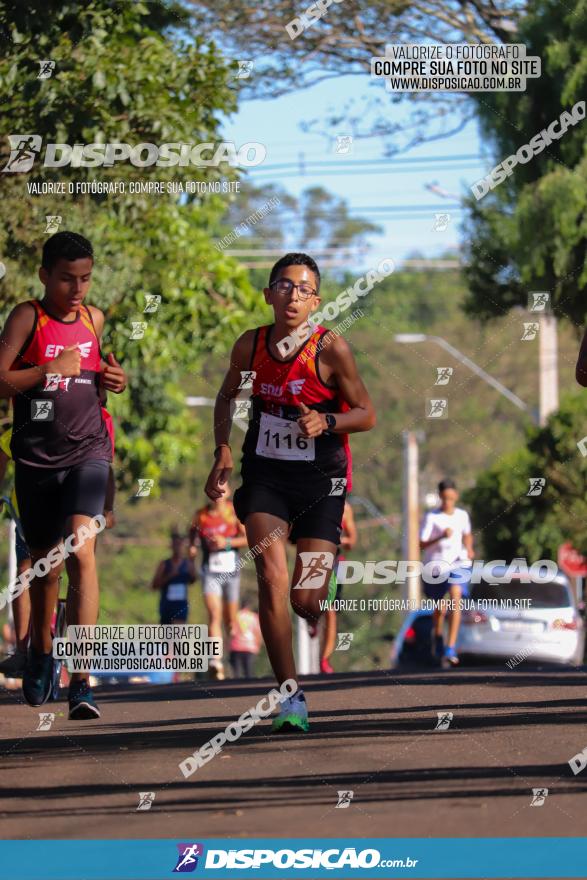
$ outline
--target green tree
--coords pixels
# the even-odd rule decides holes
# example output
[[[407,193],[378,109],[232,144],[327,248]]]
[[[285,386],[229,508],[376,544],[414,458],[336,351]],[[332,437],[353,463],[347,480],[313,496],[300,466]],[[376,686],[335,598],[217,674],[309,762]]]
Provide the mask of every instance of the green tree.
[[[226,206],[222,196],[170,192],[155,196],[128,194],[129,183],[139,180],[219,182],[236,176],[233,167],[139,168],[125,161],[110,168],[46,168],[37,161],[31,174],[0,174],[0,256],[6,267],[0,309],[0,320],[4,320],[14,303],[41,293],[36,275],[48,215],[62,215],[62,228],[83,232],[94,244],[96,261],[91,301],[107,313],[106,351],[113,349],[130,374],[129,393],[110,402],[119,423],[117,448],[123,462],[118,474],[128,483],[139,476],[155,478],[194,452],[196,425],[187,418],[179,382],[186,375],[199,374],[204,356],[225,346],[227,337],[234,336],[256,304],[245,271],[213,248],[212,238]],[[0,32],[5,49],[0,62],[0,87],[4,96],[3,119],[5,132],[41,134],[44,143],[185,143],[220,142],[219,119],[236,108],[232,69],[213,43],[196,36],[183,38],[188,22],[184,8],[178,3],[149,4],[103,0],[49,4],[38,0],[17,6],[1,1]],[[128,187],[125,195],[28,195],[27,182],[120,181]],[[37,79],[40,59],[54,60],[55,69],[50,79]],[[156,313],[145,314],[145,294],[159,295],[162,301]],[[147,323],[142,338],[133,339],[133,323]],[[7,160],[8,142],[0,145],[0,159]]]
[[[587,309],[585,295],[587,284],[587,157],[585,153],[585,124],[578,122],[526,164],[518,164],[510,177],[479,202],[469,199],[470,212],[466,277],[471,291],[466,304],[470,313],[485,319],[502,314],[513,306],[527,306],[528,289],[550,290],[554,313],[578,325],[583,325]],[[501,162],[584,98],[587,81],[586,49],[587,45],[587,2],[579,0],[564,6],[554,0],[536,0],[523,20],[516,41],[527,45],[527,54],[542,58],[542,76],[537,79],[528,79],[525,93],[507,92],[476,95],[480,122],[484,140],[492,145],[492,165]]]
[[[310,4],[291,0],[190,0],[196,27],[218,35],[221,42],[236,58],[254,60],[253,74],[242,82],[243,88],[257,98],[273,97],[327,80],[350,75],[363,77],[370,73],[371,57],[384,55],[386,43],[456,42],[501,42],[510,40],[527,6],[527,0],[349,0],[340,3],[333,2],[322,17],[291,40],[285,26],[303,13]],[[425,140],[449,135],[463,128],[474,116],[474,105],[467,95],[410,93],[391,95],[382,88],[355,102],[346,96],[343,89],[337,105],[327,117],[313,120],[309,124],[312,129],[331,139],[333,131],[350,130],[357,137],[387,137],[390,149],[409,148]]]
[[[581,552],[587,551],[587,505],[584,489],[587,472],[587,459],[578,446],[584,436],[587,411],[587,402],[583,393],[565,396],[558,412],[553,414],[544,428],[527,430],[527,446],[506,457],[480,475],[474,488],[466,494],[465,501],[471,507],[476,528],[480,531],[487,558],[510,559],[522,555],[533,560],[548,557],[556,560],[558,547],[568,540]],[[531,481],[536,478],[545,479],[544,487],[539,495],[528,495]]]

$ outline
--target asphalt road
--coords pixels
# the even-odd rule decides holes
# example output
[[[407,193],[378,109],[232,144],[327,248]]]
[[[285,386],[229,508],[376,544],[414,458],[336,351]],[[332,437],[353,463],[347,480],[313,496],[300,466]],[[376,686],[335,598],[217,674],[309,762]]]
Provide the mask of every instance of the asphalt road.
[[[37,730],[40,712],[21,704],[19,692],[0,691],[2,791],[0,821],[3,838],[192,838],[221,837],[584,836],[587,770],[574,776],[567,761],[587,746],[587,672],[583,669],[542,670],[522,663],[518,669],[464,669],[419,673],[362,673],[308,678],[304,684],[311,715],[310,735],[271,735],[268,721],[263,721],[186,780],[178,768],[179,762],[251,707],[271,688],[269,681],[180,684],[171,686],[105,686],[95,689],[103,717],[95,722],[68,722],[65,703],[49,704],[43,709],[57,713],[49,731]],[[155,792],[151,809],[138,811],[139,792]],[[454,713],[448,730],[436,730],[438,711]],[[534,788],[549,790],[542,806],[531,806]],[[338,791],[354,791],[349,807],[337,807]]]

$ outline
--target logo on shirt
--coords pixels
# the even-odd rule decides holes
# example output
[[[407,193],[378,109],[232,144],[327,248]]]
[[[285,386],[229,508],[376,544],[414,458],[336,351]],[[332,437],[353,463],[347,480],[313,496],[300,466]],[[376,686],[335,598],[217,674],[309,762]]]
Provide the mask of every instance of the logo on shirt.
[[[287,383],[289,389],[292,395],[299,395],[306,380],[305,377],[301,379],[293,380]]]
[[[48,391],[54,391],[61,390],[68,391],[69,389],[70,377],[64,378],[60,373],[53,374],[48,372],[45,377],[45,385],[43,390]]]
[[[269,383],[261,383],[261,393],[269,396],[280,397],[284,394],[285,386],[280,385],[280,386]],[[307,379],[303,378],[302,379],[292,380],[286,383],[288,389],[292,395],[299,395],[306,380]]]
[[[57,357],[64,349],[64,345],[54,344],[48,344],[45,351],[45,356],[51,358]],[[81,358],[85,359],[89,357],[92,349],[92,341],[81,343],[76,343],[81,355]]]

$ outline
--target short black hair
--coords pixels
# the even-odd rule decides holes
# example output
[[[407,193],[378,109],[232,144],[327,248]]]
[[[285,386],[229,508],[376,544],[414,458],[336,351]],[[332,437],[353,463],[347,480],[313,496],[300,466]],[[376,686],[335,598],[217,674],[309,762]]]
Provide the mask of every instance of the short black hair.
[[[310,269],[315,274],[317,281],[317,289],[319,291],[321,279],[320,272],[314,259],[305,253],[292,252],[285,255],[276,262],[271,270],[269,281],[269,287],[276,280],[281,270],[293,265],[303,265]]]
[[[41,266],[49,272],[61,258],[70,261],[88,258],[94,259],[93,247],[89,240],[77,233],[66,231],[62,231],[53,235],[47,239],[43,247]]]
[[[440,481],[438,485],[438,492],[439,494],[448,489],[456,490],[457,488],[456,483],[451,479],[445,479]]]

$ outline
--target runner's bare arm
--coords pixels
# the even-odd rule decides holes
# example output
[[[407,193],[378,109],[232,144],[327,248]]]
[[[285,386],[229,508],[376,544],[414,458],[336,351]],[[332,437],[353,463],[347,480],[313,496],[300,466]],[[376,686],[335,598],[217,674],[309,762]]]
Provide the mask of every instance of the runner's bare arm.
[[[228,443],[232,424],[230,411],[232,400],[237,397],[242,380],[242,373],[250,369],[255,330],[248,330],[234,344],[231,354],[229,367],[217,396],[214,412],[214,424],[215,446]]]
[[[473,559],[474,557],[473,538],[472,533],[468,533],[463,535],[463,544],[467,552],[469,559]]]
[[[100,388],[101,392],[110,391],[114,393],[122,393],[125,389],[127,385],[127,377],[124,370],[116,359],[113,353],[109,353],[102,359],[101,366]],[[104,314],[101,310],[94,306],[88,306],[99,343],[101,343],[104,327],[105,319]],[[101,401],[102,405],[106,405],[106,397],[101,395]]]
[[[193,559],[187,558],[187,567],[189,575],[189,583],[192,583],[196,581],[196,574],[195,565]]]
[[[158,565],[154,576],[152,582],[151,586],[152,590],[158,591],[162,589],[164,585],[164,570],[165,566],[162,560]]]
[[[252,356],[255,330],[248,330],[235,343],[231,355],[229,368],[217,396],[214,411],[214,425],[215,447],[218,450],[205,487],[205,494],[214,501],[224,495],[224,488],[233,468],[232,454],[229,445],[230,433],[232,425],[231,410],[231,403],[237,396],[243,378],[242,374],[249,370]]]
[[[576,367],[576,380],[582,387],[587,387],[587,331],[586,331],[583,338],[580,350]]]
[[[238,531],[237,536],[231,539],[231,546],[233,549],[237,549],[248,546],[245,527],[242,523],[238,522]]]
[[[34,366],[26,369],[18,370],[12,370],[11,368],[18,354],[25,343],[34,325],[35,311],[28,303],[21,303],[14,308],[10,314],[0,337],[0,398],[9,398],[20,392],[26,391],[33,388],[41,383],[47,373],[53,373],[64,372],[52,367],[56,361],[52,361],[39,367]]]
[[[236,535],[232,537],[226,538],[223,536],[214,536],[214,549],[218,549],[222,550],[227,548],[227,542],[230,542],[230,549],[239,549],[248,545],[246,534],[246,529],[242,523],[238,522],[238,531]]]
[[[98,340],[101,342],[104,326],[104,320],[105,322],[104,313],[100,309],[94,306],[88,305],[88,308],[90,312]]]
[[[355,521],[353,509],[348,504],[348,508],[345,511],[346,534],[343,533],[341,540],[341,545],[347,549],[353,549],[357,540],[357,529]]]
[[[372,430],[376,423],[376,414],[368,392],[359,374],[350,346],[342,337],[337,336],[325,346],[320,355],[320,365],[327,368],[328,374],[327,381],[336,385],[351,408],[348,412],[335,414],[336,426],[333,430],[328,428],[324,414],[311,411],[297,421],[301,428],[310,430],[309,436],[315,436],[325,430],[329,430],[334,433],[352,433]],[[322,428],[313,433],[317,416]]]
[[[196,554],[199,540],[198,519],[198,512],[196,511],[192,519],[188,535],[188,540],[191,557],[194,558]]]

